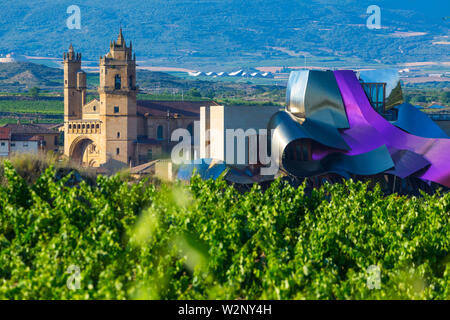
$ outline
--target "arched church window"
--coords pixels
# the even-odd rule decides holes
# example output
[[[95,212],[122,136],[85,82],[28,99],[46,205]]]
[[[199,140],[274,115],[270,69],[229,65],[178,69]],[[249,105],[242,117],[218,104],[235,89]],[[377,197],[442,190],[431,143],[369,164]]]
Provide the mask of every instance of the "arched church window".
[[[133,77],[131,74],[129,77],[129,88],[133,88]]]
[[[117,90],[121,89],[121,77],[120,75],[116,75],[115,78],[115,89]]]
[[[163,126],[161,125],[160,124],[157,128],[157,139],[159,140],[163,140]]]

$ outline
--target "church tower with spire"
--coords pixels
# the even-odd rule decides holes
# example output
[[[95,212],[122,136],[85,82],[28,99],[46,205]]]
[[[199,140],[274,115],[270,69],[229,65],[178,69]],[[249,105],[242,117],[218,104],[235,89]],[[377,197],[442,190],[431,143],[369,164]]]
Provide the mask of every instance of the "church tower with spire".
[[[165,115],[157,118],[150,117],[148,113],[137,113],[136,59],[131,42],[127,45],[120,27],[119,35],[115,41],[110,42],[109,50],[105,55],[100,57],[99,70],[98,98],[86,100],[86,74],[81,69],[81,53],[76,53],[72,45],[64,55],[64,129],[64,155],[70,160],[83,166],[96,167],[102,167],[111,172],[126,166],[136,166],[145,161],[149,161],[162,154],[162,140],[170,138],[170,126]],[[173,117],[176,126],[182,125],[186,127],[191,124],[197,118],[188,116],[182,119],[178,115]]]
[[[104,125],[104,139],[102,139],[103,147],[106,152],[108,159],[112,159],[124,164],[131,165],[135,164],[135,152],[134,148],[137,138],[137,106],[136,97],[137,93],[136,78],[136,59],[132,49],[132,43],[127,46],[121,28],[117,41],[110,42],[110,51],[104,56],[100,58],[100,83],[98,89],[100,100],[100,109],[99,111],[100,119]]]

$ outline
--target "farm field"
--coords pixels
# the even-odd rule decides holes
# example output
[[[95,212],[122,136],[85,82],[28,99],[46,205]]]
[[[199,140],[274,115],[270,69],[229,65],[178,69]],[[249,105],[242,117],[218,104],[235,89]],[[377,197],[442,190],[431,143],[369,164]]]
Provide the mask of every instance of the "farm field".
[[[0,112],[21,113],[35,113],[57,115],[59,114],[64,115],[64,101],[47,100],[43,99],[44,100],[0,100]]]

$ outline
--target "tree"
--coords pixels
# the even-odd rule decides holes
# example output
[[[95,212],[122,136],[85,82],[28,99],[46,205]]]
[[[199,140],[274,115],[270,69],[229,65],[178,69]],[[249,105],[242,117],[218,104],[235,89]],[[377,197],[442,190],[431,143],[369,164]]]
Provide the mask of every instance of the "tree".
[[[40,88],[36,87],[31,87],[33,88],[29,89],[29,94],[35,99],[39,98]]]
[[[216,95],[214,90],[212,89],[211,89],[207,91],[205,95],[207,97],[211,99],[214,99],[215,95]]]
[[[188,95],[192,97],[201,98],[202,96],[200,92],[199,92],[197,88],[192,88],[188,91]]]
[[[445,104],[449,104],[450,102],[450,91],[446,91],[441,94],[441,102]]]

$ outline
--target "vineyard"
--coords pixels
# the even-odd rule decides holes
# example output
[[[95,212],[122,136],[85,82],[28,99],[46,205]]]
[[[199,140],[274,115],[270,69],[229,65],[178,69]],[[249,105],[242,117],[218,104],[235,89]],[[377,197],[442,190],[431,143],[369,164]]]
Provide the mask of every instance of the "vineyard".
[[[50,167],[34,182],[25,181],[10,163],[5,160],[2,170],[4,177],[0,190],[0,299],[450,299],[450,194],[417,197],[383,196],[379,188],[369,189],[365,183],[355,182],[324,186],[307,195],[303,186],[294,188],[277,179],[264,193],[256,184],[249,192],[242,194],[222,180],[206,182],[194,176],[190,184],[155,185],[146,181],[130,183],[118,176],[108,177],[100,176],[93,180],[74,183],[72,174],[57,178],[55,169]],[[369,270],[379,270],[375,285],[368,280]]]

